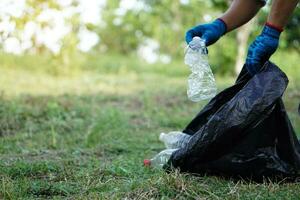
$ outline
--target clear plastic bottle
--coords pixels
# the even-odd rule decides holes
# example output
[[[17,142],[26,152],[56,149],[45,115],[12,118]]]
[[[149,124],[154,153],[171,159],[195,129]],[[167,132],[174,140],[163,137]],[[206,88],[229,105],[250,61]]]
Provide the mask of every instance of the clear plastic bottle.
[[[159,137],[160,141],[164,142],[165,145],[167,149],[164,150],[159,153],[151,159],[145,159],[144,162],[144,166],[154,167],[158,168],[162,168],[164,164],[166,164],[174,151],[178,150],[180,148],[184,147],[188,142],[191,136],[181,132],[175,131],[171,132],[167,133],[169,134],[163,133],[161,133]]]
[[[187,93],[188,97],[191,101],[198,102],[198,101],[212,98],[217,94],[217,89],[214,76],[211,70],[208,60],[208,55],[205,43],[206,42],[199,37],[194,37],[192,41],[189,44],[185,56],[185,64],[189,66],[192,72],[188,79],[188,88]]]
[[[166,149],[162,151],[155,156],[151,159],[145,159],[144,162],[144,166],[149,167],[161,168],[167,163],[171,156],[173,152],[177,150],[178,149]]]
[[[163,133],[161,133],[159,137],[160,141],[162,141],[165,145],[167,149],[175,149],[184,147],[188,142],[191,136],[187,134],[180,132],[175,131],[171,132],[167,133],[169,134]]]

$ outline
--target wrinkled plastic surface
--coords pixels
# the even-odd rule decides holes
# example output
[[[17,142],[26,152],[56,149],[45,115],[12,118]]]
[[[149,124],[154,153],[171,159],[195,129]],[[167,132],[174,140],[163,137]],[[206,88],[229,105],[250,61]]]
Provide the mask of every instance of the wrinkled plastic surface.
[[[300,146],[291,123],[288,117],[282,100],[282,96],[288,84],[288,79],[284,73],[276,66],[268,61],[263,67],[261,71],[251,78],[244,67],[235,84],[221,92],[206,105],[203,109],[188,125],[183,132],[192,136],[187,145],[183,148],[179,149],[173,153],[167,165],[163,167],[168,171],[173,167],[178,168],[183,172],[188,172],[200,174],[210,174],[240,178],[240,177],[257,181],[261,181],[264,178],[294,178],[299,176],[300,162]]]
[[[197,102],[201,100],[210,99],[214,97],[217,93],[217,89],[213,73],[212,72],[208,61],[208,57],[207,50],[205,44],[205,40],[203,40],[199,37],[194,37],[192,41],[189,44],[185,56],[185,64],[188,65],[192,72],[188,78],[188,87],[187,92],[188,98],[192,101]]]
[[[150,167],[159,168],[161,169],[166,164],[170,158],[170,157],[174,151],[178,150],[176,149],[166,149],[160,152],[151,159],[150,160],[150,165],[149,165]]]
[[[181,132],[175,131],[173,131],[166,134],[167,133],[161,133],[158,139],[164,143],[166,148],[169,149],[176,149],[184,147],[188,142],[191,136],[187,134]]]
[[[151,159],[150,160],[146,159],[144,161],[144,165],[147,166],[158,168],[163,168],[163,167],[168,161],[173,152],[185,146],[188,142],[191,136],[187,134],[177,131],[173,131],[166,134],[167,133],[161,133],[159,137],[159,140],[163,142],[166,148],[166,149],[162,151],[157,154]]]

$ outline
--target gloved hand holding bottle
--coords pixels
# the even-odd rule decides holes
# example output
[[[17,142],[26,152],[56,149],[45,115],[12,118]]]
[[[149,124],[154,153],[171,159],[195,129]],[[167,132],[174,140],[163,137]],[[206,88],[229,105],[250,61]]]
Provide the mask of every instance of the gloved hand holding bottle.
[[[283,30],[283,28],[287,23],[289,18],[296,7],[299,0],[273,0],[271,10],[267,22],[262,31],[262,32],[249,47],[246,62],[246,67],[250,75],[254,75],[259,72],[264,63],[269,60],[269,59],[278,47],[280,34]],[[210,23],[199,25],[187,31],[185,39],[188,44],[192,41],[193,37],[198,36],[206,41],[206,46],[212,45],[216,42],[225,34],[243,25],[253,18],[264,4],[265,4],[266,0],[253,0],[249,1],[241,0],[233,0],[233,1],[229,9],[219,18]]]
[[[222,36],[226,33],[227,28],[225,22],[221,19],[217,19],[213,22],[208,24],[199,25],[187,31],[186,36],[186,41],[188,45],[191,41],[192,41],[194,37],[199,37],[205,41],[206,46],[208,46],[214,43]]]

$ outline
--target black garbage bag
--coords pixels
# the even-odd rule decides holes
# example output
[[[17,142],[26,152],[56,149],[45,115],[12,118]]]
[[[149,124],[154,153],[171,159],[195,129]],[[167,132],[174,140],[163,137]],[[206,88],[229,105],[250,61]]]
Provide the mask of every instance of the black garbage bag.
[[[227,177],[240,177],[257,181],[263,180],[265,178],[294,178],[298,176],[298,172],[300,168],[300,146],[291,123],[288,117],[282,100],[282,96],[288,84],[288,79],[284,73],[275,65],[271,62],[267,62],[259,73],[252,77],[247,73],[246,67],[244,67],[235,84],[221,92],[208,103],[203,109],[188,125],[183,132],[192,136],[190,140],[186,146],[174,152],[166,165],[164,167],[166,171],[172,168],[178,168],[183,172],[187,172],[199,174],[210,174],[219,175]]]

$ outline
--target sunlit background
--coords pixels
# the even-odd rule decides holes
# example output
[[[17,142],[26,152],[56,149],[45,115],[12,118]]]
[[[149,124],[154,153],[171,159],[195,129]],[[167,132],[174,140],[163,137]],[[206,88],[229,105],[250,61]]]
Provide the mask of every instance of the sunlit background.
[[[191,70],[184,64],[185,32],[194,25],[210,22],[221,15],[229,7],[230,1],[218,0],[0,0],[0,193],[0,199],[28,199],[45,198],[66,199],[147,199],[175,199],[182,195],[190,199],[219,199],[275,198],[281,196],[293,198],[291,191],[298,198],[299,184],[281,186],[268,184],[264,185],[238,183],[209,178],[197,179],[176,173],[172,175],[146,170],[142,167],[142,160],[153,156],[163,148],[163,144],[158,140],[159,133],[182,130],[208,101],[194,103],[187,99],[187,80]],[[248,46],[261,31],[270,9],[268,3],[250,23],[226,35],[215,44],[209,47],[209,61],[217,82],[218,92],[233,84],[244,63]],[[300,100],[300,11],[298,7],[281,37],[279,50],[270,58],[289,76],[289,86],[284,95],[284,102],[295,131],[300,135],[300,118],[297,111]]]
[[[182,75],[175,83],[184,85],[189,70],[183,63],[184,50],[186,46],[184,38],[187,29],[197,24],[210,22],[219,16],[228,8],[230,1],[212,0],[178,0],[174,1],[138,0],[48,0],[0,0],[0,52],[1,86],[0,90],[5,95],[32,94],[55,94],[91,92],[103,91],[116,94],[123,93],[137,92],[143,89],[142,84],[138,84],[137,80],[142,73],[150,73],[155,72],[168,75],[166,81]],[[216,76],[225,78],[219,80],[220,84],[234,78],[240,71],[245,59],[248,45],[260,32],[270,9],[270,1],[253,20],[241,28],[228,34],[217,43],[209,48],[210,64]],[[280,48],[272,58],[290,77],[292,87],[298,88],[299,60],[300,31],[299,27],[300,15],[298,7],[281,37]],[[110,79],[107,81],[95,82],[96,76],[103,76],[103,80]],[[120,77],[118,73],[124,73],[126,77]],[[128,85],[124,84],[122,79],[126,79]],[[75,77],[78,82],[74,83],[72,81]],[[13,77],[20,76],[16,81]]]
[[[1,20],[0,29],[1,36],[0,41],[4,52],[16,54],[33,53],[40,53],[40,48],[47,48],[43,51],[48,51],[55,55],[59,54],[62,50],[64,43],[64,38],[73,37],[76,41],[74,45],[78,51],[85,52],[89,52],[96,46],[101,46],[105,52],[109,48],[106,44],[101,45],[101,34],[94,29],[110,29],[103,17],[103,9],[110,6],[103,0],[85,0],[47,1],[5,0],[0,2],[0,16]],[[141,1],[131,0],[121,0],[111,4],[116,7],[112,11],[110,25],[117,27],[127,23],[122,20],[128,12],[147,12],[150,8],[147,4]],[[155,62],[159,60],[157,53],[155,52],[159,47],[159,42],[145,36],[144,43],[138,45],[139,55],[147,61],[151,63]],[[136,27],[130,25],[126,28],[134,34],[130,37],[142,37],[143,33],[142,30],[137,29],[133,31]],[[170,58],[167,56],[159,58],[164,62],[170,62]],[[187,4],[189,1],[179,1],[183,4]],[[123,37],[121,34],[119,37]]]
[[[230,3],[226,1],[214,0],[207,1],[199,0],[158,1],[128,0],[111,1],[101,0],[52,0],[48,1],[36,0],[1,0],[0,5],[0,39],[1,49],[7,53],[18,54],[41,54],[47,52],[57,56],[64,51],[78,51],[84,53],[88,53],[92,51],[102,53],[111,52],[123,54],[136,53],[138,57],[150,63],[160,62],[167,63],[182,54],[184,42],[184,34],[186,29],[197,24],[211,21],[222,13]],[[297,10],[295,15],[289,26],[292,30],[286,34],[281,46],[287,48],[293,48],[299,52],[299,41],[298,37],[299,11]],[[232,33],[225,42],[221,43],[221,50],[215,54],[225,54],[221,61],[232,64],[235,60],[234,55],[237,50],[235,41],[229,40],[235,38]],[[244,33],[246,44],[252,32],[259,33],[260,27],[256,26],[264,23],[268,9],[267,5],[261,14],[251,26],[248,32]]]
[[[189,71],[183,62],[184,52],[186,46],[184,38],[186,30],[195,25],[209,22],[220,16],[230,6],[230,1],[214,0],[168,0],[164,1],[150,0],[67,0],[0,0],[0,90],[4,96],[33,95],[92,94],[105,93],[113,95],[134,94],[148,89],[145,87],[152,84],[156,88],[169,88],[167,81],[182,87],[176,95],[185,95],[186,81]],[[250,23],[226,35],[214,45],[209,48],[210,63],[219,85],[234,83],[232,82],[243,66],[248,46],[260,32],[270,9],[270,1]],[[282,35],[279,49],[271,60],[280,66],[288,75],[290,79],[290,88],[296,88],[290,92],[298,98],[300,70],[298,66],[299,61],[300,29],[300,10],[298,7]],[[167,84],[154,85],[163,81]],[[166,77],[152,76],[155,74]]]

